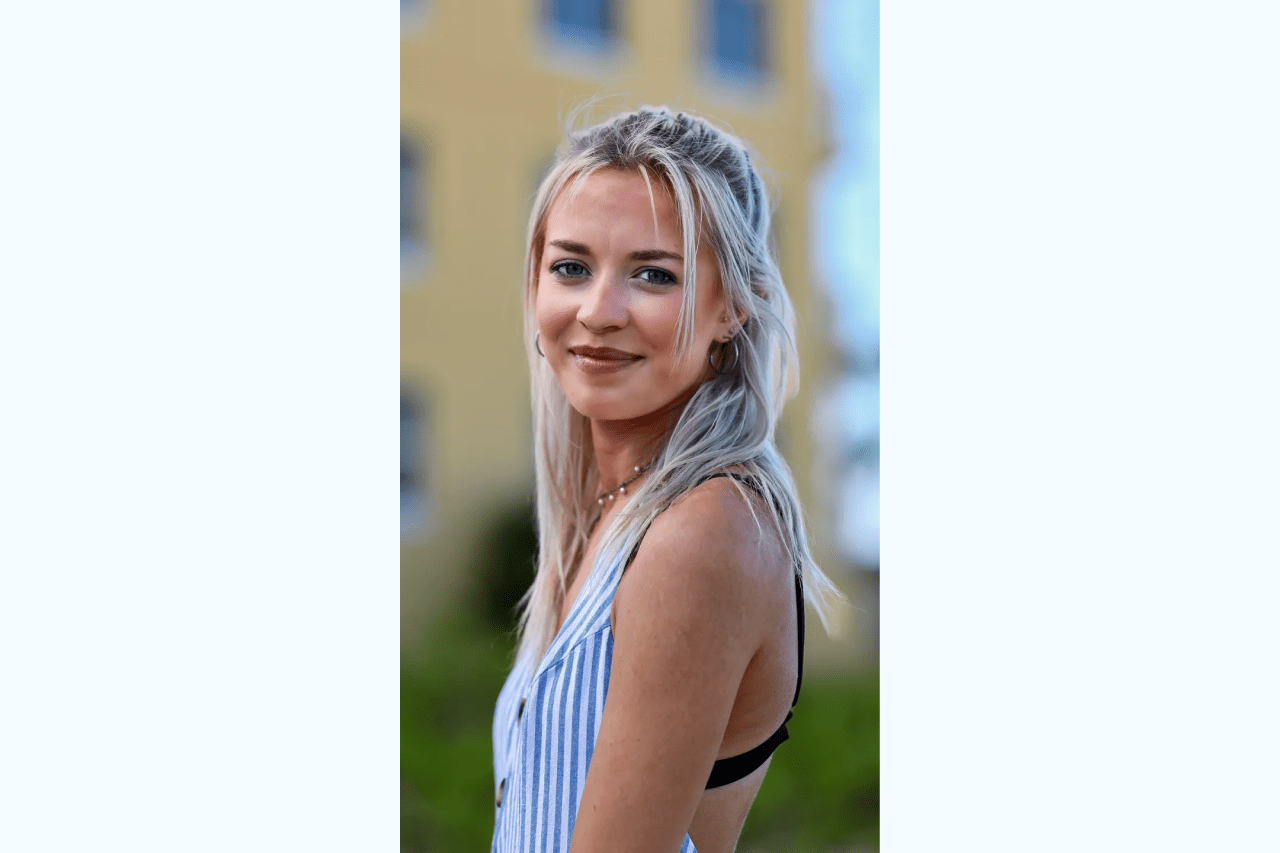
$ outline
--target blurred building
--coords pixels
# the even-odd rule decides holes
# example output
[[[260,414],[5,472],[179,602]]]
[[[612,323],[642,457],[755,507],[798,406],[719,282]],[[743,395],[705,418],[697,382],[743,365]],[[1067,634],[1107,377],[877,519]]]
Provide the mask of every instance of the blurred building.
[[[777,200],[776,228],[783,273],[800,317],[801,391],[785,414],[779,445],[795,472],[811,523],[816,557],[839,584],[853,591],[836,539],[832,498],[839,485],[824,478],[832,463],[820,450],[809,422],[815,395],[838,358],[830,344],[824,291],[812,284],[809,188],[816,169],[830,151],[824,108],[811,72],[808,3],[761,0],[421,0],[401,4],[401,333],[402,375],[401,425],[402,648],[410,649],[428,637],[432,622],[457,599],[494,511],[532,492],[531,417],[521,326],[524,238],[534,191],[561,140],[561,118],[586,99],[599,99],[590,116],[595,119],[644,104],[665,104],[704,116],[751,143]],[[826,652],[828,659],[865,657],[867,645],[855,625],[840,648]],[[823,666],[819,641],[813,664]]]

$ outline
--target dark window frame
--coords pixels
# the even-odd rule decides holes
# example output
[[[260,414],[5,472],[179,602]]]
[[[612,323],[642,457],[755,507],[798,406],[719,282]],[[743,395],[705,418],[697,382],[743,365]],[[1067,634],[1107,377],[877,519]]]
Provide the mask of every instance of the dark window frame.
[[[419,272],[428,255],[430,243],[429,236],[430,225],[429,210],[429,158],[426,145],[419,135],[401,131],[400,215],[400,254],[402,275],[407,272]]]
[[[401,538],[412,538],[424,529],[431,515],[429,456],[428,449],[430,430],[430,409],[425,396],[403,383],[401,389],[401,447],[400,474]]]
[[[615,49],[621,41],[622,0],[540,0],[540,17],[544,31],[557,41],[593,51],[607,51]],[[566,7],[583,6],[588,4],[598,5],[602,13],[602,26],[596,26],[590,21],[573,21],[559,15]]]
[[[703,0],[702,7],[703,32],[701,42],[705,63],[717,77],[735,82],[758,83],[767,79],[774,73],[776,44],[775,28],[777,19],[775,3],[770,0]],[[741,12],[754,17],[754,24],[746,22],[747,29],[754,25],[754,32],[747,32],[754,42],[747,50],[750,55],[733,56],[732,44],[721,41],[721,37],[727,37],[734,22],[725,20],[723,16]]]

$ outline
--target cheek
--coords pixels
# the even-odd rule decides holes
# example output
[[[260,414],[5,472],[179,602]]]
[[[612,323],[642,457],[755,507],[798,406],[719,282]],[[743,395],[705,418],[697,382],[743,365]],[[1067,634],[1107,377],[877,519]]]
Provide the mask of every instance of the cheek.
[[[664,356],[671,354],[678,331],[681,301],[678,295],[670,297],[652,299],[640,299],[633,301],[630,312],[633,324],[651,347],[662,352]]]
[[[544,337],[553,337],[561,333],[573,319],[575,313],[574,307],[562,298],[557,298],[557,289],[540,284],[535,296],[535,317],[538,329]]]

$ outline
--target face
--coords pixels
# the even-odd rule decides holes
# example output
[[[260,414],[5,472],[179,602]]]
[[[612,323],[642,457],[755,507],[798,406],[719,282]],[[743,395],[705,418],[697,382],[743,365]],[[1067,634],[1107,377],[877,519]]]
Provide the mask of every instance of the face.
[[[684,283],[682,237],[673,201],[660,183],[652,180],[652,193],[641,174],[601,169],[589,176],[575,193],[563,192],[547,214],[544,244],[536,282],[535,311],[542,351],[571,406],[591,420],[635,421],[677,410],[712,373],[707,357],[714,342],[728,340],[734,328],[727,315],[715,254],[703,245],[696,259],[697,286],[694,337],[685,359],[676,360],[675,344]]]

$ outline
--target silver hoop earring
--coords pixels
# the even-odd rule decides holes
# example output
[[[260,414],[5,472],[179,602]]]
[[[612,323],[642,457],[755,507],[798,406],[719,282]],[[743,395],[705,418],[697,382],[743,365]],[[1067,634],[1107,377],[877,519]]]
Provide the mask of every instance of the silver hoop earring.
[[[714,372],[718,375],[724,375],[733,371],[738,367],[741,357],[737,342],[737,335],[722,343],[719,349],[721,356],[721,362],[720,367],[716,365],[714,357],[714,350],[708,353],[708,360]],[[733,355],[732,364],[726,366],[725,361],[725,351],[732,345]]]
[[[540,333],[535,333],[535,348],[540,356],[545,358],[545,354],[543,352],[540,347]]]

